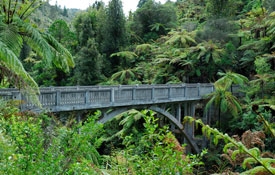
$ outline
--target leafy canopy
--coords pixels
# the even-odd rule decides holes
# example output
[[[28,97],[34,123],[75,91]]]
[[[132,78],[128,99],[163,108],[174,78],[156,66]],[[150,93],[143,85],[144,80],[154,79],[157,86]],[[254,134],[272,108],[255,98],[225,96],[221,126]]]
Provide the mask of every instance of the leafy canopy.
[[[1,7],[0,11],[0,69],[2,77],[7,77],[13,85],[28,93],[34,100],[37,99],[34,95],[38,93],[38,87],[36,83],[32,78],[25,70],[19,58],[24,42],[25,43],[30,46],[33,51],[39,56],[44,59],[46,59],[48,64],[57,66],[65,71],[69,71],[69,68],[74,66],[73,58],[69,51],[67,50],[50,35],[48,33],[42,32],[38,29],[34,27],[28,19],[30,15],[34,12],[34,10],[41,6],[42,1],[38,0],[15,1],[9,0],[7,1],[1,1],[0,3]]]

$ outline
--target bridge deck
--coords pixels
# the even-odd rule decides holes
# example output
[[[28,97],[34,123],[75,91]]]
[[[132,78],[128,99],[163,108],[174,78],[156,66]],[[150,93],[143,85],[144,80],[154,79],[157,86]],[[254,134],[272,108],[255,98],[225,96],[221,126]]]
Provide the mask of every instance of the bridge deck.
[[[214,89],[213,84],[176,84],[172,85],[133,85],[111,86],[78,86],[54,87],[40,88],[40,92],[39,99],[42,105],[43,109],[39,108],[30,102],[26,96],[22,95],[18,89],[0,89],[0,95],[5,99],[23,100],[21,107],[22,110],[31,110],[37,112],[44,110],[52,112],[66,111],[90,109],[95,109],[125,106],[131,106],[151,104],[166,103],[185,101],[198,100],[207,94],[213,92]]]

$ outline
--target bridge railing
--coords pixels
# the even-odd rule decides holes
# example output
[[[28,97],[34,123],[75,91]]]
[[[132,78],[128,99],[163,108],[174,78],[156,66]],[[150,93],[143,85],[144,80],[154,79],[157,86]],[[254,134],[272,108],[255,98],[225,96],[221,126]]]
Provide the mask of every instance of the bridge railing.
[[[125,106],[147,104],[163,103],[184,101],[201,99],[205,95],[214,91],[214,87],[213,84],[173,84],[171,85],[131,85],[109,86],[78,86],[56,87],[52,87],[40,88],[40,92],[39,99],[44,109],[55,112],[58,111],[66,111],[75,110],[103,108],[119,106]],[[41,110],[30,101],[27,96],[22,95],[17,89],[0,89],[0,96],[5,99],[21,100],[23,102],[21,106],[21,110]]]

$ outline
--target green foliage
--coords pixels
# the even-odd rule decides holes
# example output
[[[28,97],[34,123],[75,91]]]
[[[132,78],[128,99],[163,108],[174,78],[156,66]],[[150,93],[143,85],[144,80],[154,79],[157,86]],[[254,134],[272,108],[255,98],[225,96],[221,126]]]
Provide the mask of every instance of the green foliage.
[[[29,45],[32,49],[35,52],[49,63],[57,66],[65,71],[68,71],[70,67],[74,66],[72,55],[59,43],[50,35],[42,32],[36,28],[27,20],[34,10],[41,6],[41,1],[36,0],[32,1],[2,1],[1,4],[2,8],[0,11],[0,46],[1,44],[0,55],[1,64],[0,66],[3,71],[1,71],[2,76],[8,77],[11,83],[15,86],[19,88],[24,92],[28,94],[35,104],[39,104],[38,100],[36,96],[38,92],[38,87],[36,83],[32,78],[25,70],[20,60],[19,61],[20,52],[23,46],[23,43]]]
[[[231,158],[234,160],[238,154],[242,153],[247,155],[248,157],[245,158],[242,164],[242,168],[246,169],[248,165],[252,166],[252,168],[251,169],[244,172],[241,174],[249,174],[266,173],[275,174],[275,169],[273,166],[275,159],[273,158],[266,158],[261,156],[260,150],[256,147],[250,148],[250,149],[246,147],[243,143],[232,138],[226,134],[224,134],[220,132],[215,128],[211,128],[209,125],[205,125],[201,120],[195,120],[194,118],[186,116],[184,119],[185,122],[193,122],[197,123],[202,126],[202,131],[208,138],[212,140],[215,145],[217,145],[220,140],[224,141],[226,144],[224,147],[223,152],[227,152],[229,148],[235,148],[235,149],[232,154]]]
[[[94,39],[90,39],[87,41],[87,45],[82,47],[80,51],[78,52],[76,60],[76,64],[77,66],[74,71],[73,82],[73,84],[84,85],[94,85],[99,83],[104,77],[103,73],[102,72],[104,67],[103,66],[103,58],[101,54],[99,53],[98,49],[97,44]]]
[[[96,27],[95,27],[98,22],[97,20],[98,17],[96,11],[93,9],[90,10],[81,12],[74,18],[73,24],[75,29],[77,39],[79,46],[79,47],[86,46],[88,41],[90,38],[94,38],[96,33]]]
[[[222,88],[228,89],[233,85],[240,85],[241,87],[244,86],[247,82],[248,84],[248,78],[240,74],[229,71],[225,72],[227,73],[219,72],[218,71],[218,75],[222,77],[216,81],[215,84],[216,87],[224,87]]]
[[[147,1],[139,2],[143,4],[138,8],[133,17],[133,20],[131,24],[131,30],[138,36],[143,39],[143,41],[147,42],[151,40],[154,40],[158,38],[162,35],[163,35],[167,34],[168,30],[165,30],[176,26],[176,11],[174,7],[172,5],[166,4],[163,5],[153,0],[149,0]]]
[[[96,123],[96,120],[101,113],[96,113],[88,118],[87,121],[79,123],[74,123],[71,128],[67,126],[63,126],[54,119],[42,114],[38,116],[31,113],[20,113],[13,107],[8,104],[2,103],[1,107],[8,109],[1,112],[0,117],[0,150],[1,154],[0,159],[0,173],[3,174],[76,174],[81,173],[96,174],[102,171],[98,167],[100,163],[101,157],[95,148],[98,148],[102,142],[99,136],[103,133],[102,125]]]
[[[211,17],[232,17],[236,15],[238,11],[238,7],[242,4],[242,1],[240,0],[207,0],[206,3],[206,9],[208,13],[209,13]]]
[[[164,43],[168,45],[173,45],[177,47],[189,47],[195,44],[196,44],[196,42],[194,38],[194,33],[190,33],[185,30],[173,31],[173,30],[169,32],[167,36],[167,41]]]
[[[132,84],[141,84],[137,81],[135,81],[136,79],[135,73],[133,69],[126,69],[119,71],[115,73],[111,76],[111,81],[117,82],[119,84],[125,84],[123,85]]]
[[[124,136],[124,144],[126,147],[123,151],[119,152],[115,152],[111,157],[106,157],[106,162],[110,169],[109,171],[113,174],[128,174],[129,172],[135,174],[186,174],[193,173],[197,167],[203,164],[200,160],[202,156],[207,152],[205,151],[200,154],[202,155],[184,155],[184,146],[180,145],[175,137],[172,133],[167,130],[167,127],[161,128],[160,129],[157,123],[157,120],[154,116],[154,112],[146,110],[142,110],[141,113],[145,121],[143,125],[145,130],[140,136],[141,137],[137,138],[133,135]],[[137,116],[140,116],[139,112]]]
[[[265,58],[261,57],[256,57],[255,63],[255,67],[257,74],[265,74],[269,72],[270,72],[271,68],[271,65],[267,63],[267,60]]]
[[[113,53],[118,52],[121,47],[125,46],[127,42],[126,37],[126,22],[125,17],[123,13],[122,4],[121,0],[111,0],[108,5],[108,7],[106,10],[106,18],[103,25],[102,32],[102,38],[103,36],[102,45],[102,49],[107,55],[108,56],[112,54]],[[111,61],[115,67],[116,66],[120,63],[115,61]]]
[[[237,97],[233,95],[229,88],[232,86],[232,83],[240,83],[240,87],[241,86],[246,82],[248,81],[247,78],[239,74],[230,72],[224,73],[219,73],[222,77],[214,83],[215,91],[205,96],[205,99],[207,99],[207,103],[205,107],[205,111],[207,112],[210,108],[213,105],[218,108],[219,125],[219,129],[221,129],[221,114],[229,113],[235,117],[237,117],[238,113],[242,111],[242,108],[240,103]]]
[[[60,43],[66,48],[71,51],[74,51],[75,47],[76,49],[77,42],[75,33],[73,33],[66,22],[66,21],[60,19],[55,21],[54,21],[49,28],[49,33]]]

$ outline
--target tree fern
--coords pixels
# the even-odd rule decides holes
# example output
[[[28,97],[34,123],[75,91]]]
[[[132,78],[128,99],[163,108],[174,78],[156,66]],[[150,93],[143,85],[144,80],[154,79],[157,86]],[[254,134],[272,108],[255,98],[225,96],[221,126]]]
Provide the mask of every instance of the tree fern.
[[[172,31],[168,33],[168,37],[166,42],[165,43],[165,44],[170,45],[172,45],[180,47],[188,47],[193,45],[197,43],[196,42],[194,38],[194,33],[188,33],[188,32],[184,30],[180,30],[178,31]]]
[[[144,54],[144,53],[148,54],[154,47],[153,45],[149,44],[139,44],[141,45],[137,45],[135,50],[137,53],[138,54]]]
[[[23,1],[15,0],[17,1],[8,0],[6,1],[1,1],[0,3],[1,7],[0,12],[0,64],[2,76],[6,76],[12,82],[14,86],[18,87],[23,92],[28,94],[28,98],[31,97],[35,103],[39,104],[38,98],[34,96],[39,93],[38,86],[27,72],[26,72],[19,59],[19,56],[24,42],[30,46],[32,50],[44,59],[46,59],[49,65],[54,65],[68,72],[69,68],[74,66],[73,58],[70,53],[60,44],[52,37],[49,34],[43,33],[36,28],[30,23],[27,20],[28,16],[37,8],[41,6],[42,0]]]
[[[127,59],[128,59],[132,60],[136,57],[138,56],[133,52],[129,51],[122,51],[120,52],[119,52],[111,54],[111,57],[117,56],[120,57]]]
[[[0,20],[0,35],[1,41],[7,45],[7,47],[15,53],[15,55],[19,55],[22,47],[23,41],[23,40],[19,33],[18,32],[18,27],[12,24],[8,24],[2,23]]]
[[[30,24],[18,19],[17,22],[17,23],[21,30],[17,32],[19,32],[23,34],[22,36],[26,42],[38,55],[47,60],[47,63],[51,63],[51,62],[53,59],[54,55],[49,44],[48,44],[39,31]]]
[[[190,48],[190,51],[194,56],[197,60],[201,60],[206,63],[210,63],[212,62],[215,64],[219,63],[221,60],[221,59],[225,54],[225,50],[222,48],[217,44],[210,40],[211,41],[205,41],[201,43],[196,46]]]
[[[117,81],[121,84],[129,84],[133,79],[134,81],[135,77],[134,69],[125,69],[120,71],[119,71],[115,73],[111,76],[111,80],[113,81]]]
[[[72,56],[70,52],[66,49],[50,35],[46,33],[43,33],[42,36],[50,46],[51,49],[54,54],[53,61],[54,64],[58,67],[62,69],[67,72],[68,72],[70,67],[74,67],[74,61]]]
[[[225,87],[225,89],[229,88],[232,84],[235,84],[243,86],[244,84],[248,82],[248,78],[240,74],[232,72],[233,71],[226,71],[228,72],[223,73],[225,72],[218,72],[217,74],[222,77],[216,81],[215,84],[221,86]]]
[[[271,13],[270,13],[267,20],[266,21],[267,26],[268,24],[268,29],[267,34],[272,35],[274,36],[275,32],[275,19],[274,21],[275,17],[275,11]]]
[[[14,53],[14,52],[10,50],[8,46],[0,40],[0,67],[2,67],[2,69],[1,73],[5,76],[14,79],[10,81],[13,82],[18,88],[22,90],[23,93],[28,93],[30,98],[37,104],[39,104],[38,99],[36,96],[39,91],[36,83],[32,78],[25,70],[21,62],[18,58]],[[4,69],[5,71],[2,70]]]

